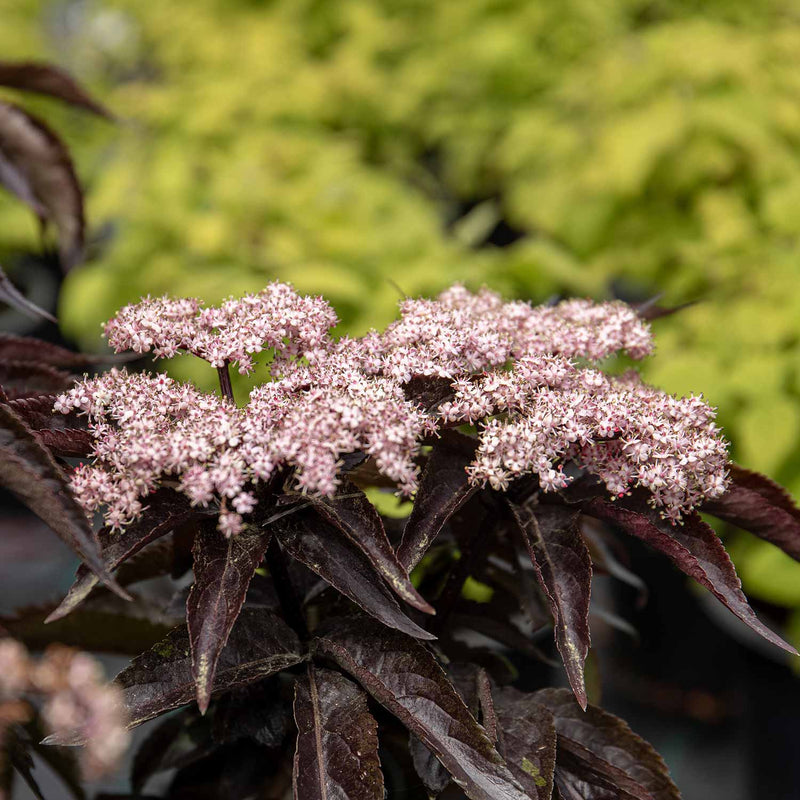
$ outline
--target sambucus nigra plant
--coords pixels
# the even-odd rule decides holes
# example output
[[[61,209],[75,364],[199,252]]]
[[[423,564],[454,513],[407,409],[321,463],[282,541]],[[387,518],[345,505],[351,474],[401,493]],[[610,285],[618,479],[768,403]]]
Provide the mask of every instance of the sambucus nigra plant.
[[[405,300],[395,324],[357,339],[332,337],[336,316],[324,299],[298,296],[288,285],[272,284],[262,292],[207,309],[195,300],[147,299],[121,310],[105,329],[112,347],[165,357],[188,351],[219,370],[221,396],[206,394],[162,375],[114,370],[74,383],[60,367],[81,367],[83,357],[40,343],[6,337],[0,341],[0,357],[31,361],[30,378],[63,384],[66,392],[7,391],[0,406],[2,481],[71,544],[85,561],[65,600],[47,616],[55,628],[77,617],[73,630],[94,632],[75,644],[132,653],[153,644],[117,676],[132,727],[184,706],[154,729],[134,758],[132,784],[137,793],[156,772],[179,768],[165,797],[283,797],[361,800],[381,800],[397,768],[406,769],[404,792],[420,781],[428,795],[490,800],[679,797],[658,754],[620,720],[588,703],[584,679],[592,570],[609,566],[588,519],[644,540],[706,588],[743,621],[777,646],[795,651],[755,618],[722,543],[698,512],[734,523],[800,557],[800,514],[784,491],[767,479],[730,463],[712,409],[697,397],[677,399],[641,383],[634,372],[614,377],[596,365],[618,351],[640,359],[652,350],[647,314],[620,303],[570,301],[541,308],[455,287],[434,300]],[[550,619],[572,691],[544,687],[528,694],[514,688],[500,649],[526,647],[526,632]],[[132,612],[104,589],[129,597],[126,587],[161,574],[179,578],[191,568],[194,580],[185,598],[186,623],[168,631],[163,611]],[[259,352],[268,351],[268,380],[253,390],[245,407],[236,406],[228,369],[252,372]],[[364,491],[378,488],[415,499],[405,524],[381,516]],[[491,601],[476,605],[462,591],[471,576],[492,587]],[[499,646],[466,645],[459,634],[471,629]],[[87,515],[102,512],[106,525],[95,536]],[[83,733],[64,730],[51,741],[77,742]]]

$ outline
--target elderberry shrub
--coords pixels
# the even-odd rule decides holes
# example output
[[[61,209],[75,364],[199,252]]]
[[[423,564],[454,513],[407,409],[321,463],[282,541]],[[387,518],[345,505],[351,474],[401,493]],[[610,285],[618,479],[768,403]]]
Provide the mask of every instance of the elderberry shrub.
[[[615,376],[601,367],[618,352],[639,360],[653,351],[647,311],[622,304],[574,300],[538,307],[455,286],[434,300],[405,300],[397,322],[359,338],[333,337],[336,314],[322,298],[304,297],[278,282],[259,293],[209,308],[192,299],[148,298],[122,309],[104,330],[112,348],[164,358],[191,352],[220,373],[220,395],[208,394],[159,374],[113,369],[75,382],[68,370],[88,364],[86,358],[43,343],[11,337],[0,338],[0,360],[36,362],[1,398],[3,481],[79,553],[84,561],[66,598],[45,612],[53,630],[69,630],[80,644],[137,656],[117,677],[130,728],[182,707],[155,727],[133,758],[132,783],[136,793],[159,771],[179,769],[164,796],[246,796],[383,800],[389,774],[400,771],[406,796],[468,797],[472,800],[679,797],[660,757],[620,720],[588,702],[583,670],[590,646],[588,619],[592,570],[609,566],[595,540],[598,521],[663,553],[765,639],[795,653],[751,611],[721,541],[699,515],[701,511],[742,527],[800,558],[800,512],[776,483],[731,463],[712,409],[700,397],[676,398],[642,383],[634,371]],[[519,692],[502,654],[549,624],[571,688]],[[141,588],[132,604],[127,588],[161,575],[179,579],[191,569],[194,583],[167,608],[156,608]],[[414,501],[404,523],[380,514],[370,498],[389,490]],[[242,373],[264,370],[264,381],[238,406],[228,371],[232,364]],[[64,719],[50,741],[75,743],[92,735]],[[462,591],[470,577],[489,586],[491,598],[478,608]],[[6,621],[10,633],[27,630],[22,616]],[[95,534],[89,520],[99,513],[105,525]],[[266,368],[253,358],[267,351]]]

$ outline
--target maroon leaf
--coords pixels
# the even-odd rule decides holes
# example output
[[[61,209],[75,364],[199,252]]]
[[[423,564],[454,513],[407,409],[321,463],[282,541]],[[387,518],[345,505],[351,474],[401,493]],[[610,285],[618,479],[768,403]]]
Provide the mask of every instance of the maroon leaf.
[[[307,675],[295,682],[294,714],[298,730],[293,772],[294,800],[384,800],[384,784],[378,752],[377,723],[367,707],[367,697],[360,687],[338,673],[309,664]]]
[[[0,301],[9,305],[28,316],[37,319],[42,318],[53,323],[58,323],[55,317],[29,300],[14,286],[0,266]],[[4,171],[4,160],[0,157],[0,185],[6,186],[11,191],[16,194],[8,185],[8,179]]]
[[[569,754],[566,766],[573,771],[581,763],[588,776],[602,772],[620,789],[642,799],[651,797],[655,800],[679,800],[680,794],[670,778],[666,765],[653,747],[631,731],[625,722],[595,706],[590,705],[585,712],[580,709],[569,692],[563,689],[544,689],[530,695],[535,702],[544,706],[553,714],[558,741],[557,762],[561,760],[562,749]],[[621,786],[619,772],[623,773],[630,780]]]
[[[433,447],[421,478],[413,509],[406,525],[398,552],[399,562],[410,572],[419,562],[447,521],[476,491],[476,487],[469,483],[465,467],[474,460],[476,440],[454,431],[446,431]]]
[[[85,513],[74,498],[61,470],[50,454],[37,440],[34,434],[16,414],[5,404],[0,409],[0,485],[14,493],[21,500],[73,549],[78,553],[87,565],[103,582],[126,598],[127,594],[114,582],[101,558],[98,541],[90,526]]]
[[[394,596],[363,552],[311,510],[304,510],[275,522],[277,534],[281,543],[292,557],[304,564],[359,606],[384,624],[418,638],[431,639],[436,637],[423,629],[405,615]]]
[[[49,430],[45,429],[34,431],[35,436],[43,446],[56,456],[82,458],[88,456],[91,452],[94,440],[90,432],[82,429],[73,429]]]
[[[582,707],[586,708],[587,700],[584,677],[584,664],[590,645],[588,619],[592,571],[590,556],[577,526],[578,514],[574,511],[556,506],[537,506],[533,512],[524,506],[509,503],[519,531],[528,551],[540,584],[548,598],[554,618],[556,643],[564,664],[571,687]]]
[[[202,736],[207,732],[208,724],[194,708],[187,708],[167,718],[154,727],[139,747],[134,757],[130,776],[131,786],[138,795],[148,780],[153,776],[168,769],[183,767],[204,756],[213,750],[215,744],[210,736]]]
[[[332,632],[316,640],[316,652],[332,659],[359,681],[370,694],[396,716],[433,751],[471,800],[529,800],[527,795],[513,777],[482,727],[476,722],[441,668],[422,644],[365,618],[344,621]]]
[[[710,591],[735,615],[767,640],[793,654],[797,654],[796,650],[758,620],[741,589],[741,584],[728,555],[715,532],[694,513],[685,516],[682,525],[671,525],[649,506],[643,497],[638,495],[613,502],[597,497],[583,507],[584,513],[615,525],[625,532],[638,537],[669,557],[678,568]]]
[[[195,682],[192,672],[189,636],[186,626],[180,626],[149,651],[134,659],[129,666],[118,675],[115,681],[123,690],[130,717],[130,728],[165,712],[191,702],[195,695]],[[249,684],[301,662],[304,658],[299,640],[294,632],[274,613],[261,608],[242,610],[218,660],[213,689],[214,693]]]
[[[40,62],[14,62],[0,61],[0,85],[29,92],[33,92],[53,97],[96,114],[107,119],[113,119],[112,115],[100,104],[96,101],[64,70],[51,64]]]
[[[195,679],[198,705],[204,715],[210,701],[217,661],[242,607],[251,579],[262,560],[271,537],[270,533],[247,527],[237,536],[225,538],[213,523],[202,525],[195,538],[193,550],[194,560],[194,583],[187,599],[187,621],[192,652],[192,669]]]
[[[65,418],[60,414],[54,414],[53,408],[57,393],[46,393],[28,397],[8,400],[8,404],[11,408],[31,429],[36,431],[56,427]]]
[[[113,360],[115,356],[95,356],[73,352],[50,342],[27,336],[19,336],[7,333],[0,333],[0,361],[33,362],[45,364],[56,367],[83,369],[102,361]]]
[[[71,387],[74,382],[74,376],[68,372],[46,364],[12,361],[1,361],[0,366],[0,383],[11,398],[26,395],[48,393],[58,393]]]
[[[800,561],[800,511],[789,494],[780,486],[765,476],[730,464],[731,486],[723,496],[703,504],[701,510],[743,529],[777,546],[794,559]]]
[[[203,511],[192,508],[187,498],[171,489],[161,488],[148,497],[141,517],[121,531],[116,532],[106,528],[100,531],[98,536],[102,549],[101,558],[106,570],[110,572],[151,542],[190,521],[204,517]],[[51,622],[66,616],[85,600],[98,583],[98,579],[82,565],[78,568],[75,581],[61,604],[52,612],[46,621]]]
[[[167,634],[174,623],[165,621],[152,606],[124,601],[108,595],[104,601],[86,605],[77,613],[54,624],[46,624],[46,616],[53,606],[30,607],[17,610],[13,616],[0,617],[0,626],[9,634],[25,643],[29,648],[39,650],[51,644],[60,642],[91,651],[131,655],[137,655]]]
[[[69,153],[59,137],[44,124],[15,105],[0,101],[0,183],[30,207],[42,221],[54,224],[58,232],[59,254],[62,268],[67,271],[83,259],[85,224],[84,220],[83,195]]]
[[[349,481],[345,481],[340,488],[340,495],[331,499],[322,497],[312,499],[316,510],[333,525],[345,534],[367,557],[375,569],[392,589],[408,604],[426,613],[433,614],[434,610],[419,594],[410,582],[407,571],[400,563],[389,541],[380,516],[365,494]]]
[[[293,685],[288,682],[279,680],[281,676],[277,675],[239,689],[235,689],[225,694],[215,705],[212,731],[214,739],[217,743],[237,742],[248,737],[268,748],[280,748],[293,725],[290,692],[293,694]]]
[[[450,773],[436,756],[414,733],[409,733],[409,750],[414,768],[430,796],[436,797],[443,792],[452,781]],[[478,673],[484,671],[472,664],[452,663],[445,668],[447,676],[472,715],[477,719],[480,709],[478,694]],[[494,745],[496,741],[488,731],[490,739]]]
[[[696,305],[698,301],[691,301],[680,304],[676,306],[662,306],[658,304],[661,295],[657,295],[649,300],[638,304],[633,307],[640,319],[650,321],[674,314]]]
[[[553,779],[556,757],[556,735],[553,714],[536,700],[534,695],[521,692],[511,687],[493,691],[500,742],[499,748],[511,772],[531,797],[540,800],[549,800],[553,790]]]

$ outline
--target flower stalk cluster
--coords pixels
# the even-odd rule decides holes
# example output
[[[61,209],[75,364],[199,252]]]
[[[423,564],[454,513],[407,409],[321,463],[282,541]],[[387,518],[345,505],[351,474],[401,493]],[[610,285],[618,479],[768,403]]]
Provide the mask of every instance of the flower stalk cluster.
[[[288,285],[275,283],[258,294],[205,309],[197,300],[147,299],[123,309],[105,327],[109,342],[118,352],[128,348],[165,358],[186,351],[206,360],[226,377],[229,362],[245,373],[254,370],[253,354],[271,350],[268,380],[253,390],[244,408],[159,374],[130,374],[120,369],[83,381],[57,400],[58,411],[86,413],[95,442],[92,462],[75,470],[72,487],[88,513],[103,509],[107,524],[118,529],[137,517],[148,495],[165,479],[173,479],[193,504],[219,507],[219,530],[234,536],[257,503],[258,486],[285,469],[299,491],[329,495],[336,493],[343,454],[362,451],[404,496],[415,492],[421,444],[445,427],[467,423],[476,426],[479,445],[475,461],[468,469],[471,481],[502,490],[520,475],[537,474],[542,491],[555,491],[569,482],[564,466],[570,461],[599,477],[613,496],[644,486],[664,516],[675,522],[705,499],[718,496],[726,489],[726,445],[714,423],[714,411],[698,397],[677,399],[640,382],[635,374],[614,378],[595,364],[620,351],[637,360],[653,351],[650,329],[627,304],[572,300],[548,307],[509,302],[484,289],[476,295],[457,285],[434,300],[405,300],[398,321],[358,339],[332,337],[337,318],[324,299],[299,296]],[[424,408],[409,390],[413,380],[436,380],[449,386],[449,397],[432,408]]]

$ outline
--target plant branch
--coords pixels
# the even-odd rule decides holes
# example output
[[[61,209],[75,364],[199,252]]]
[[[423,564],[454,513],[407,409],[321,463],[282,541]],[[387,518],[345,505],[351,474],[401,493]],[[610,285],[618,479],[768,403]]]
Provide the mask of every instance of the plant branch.
[[[235,404],[235,400],[229,372],[229,363],[227,360],[223,366],[217,368],[222,396],[226,398],[233,404]]]

